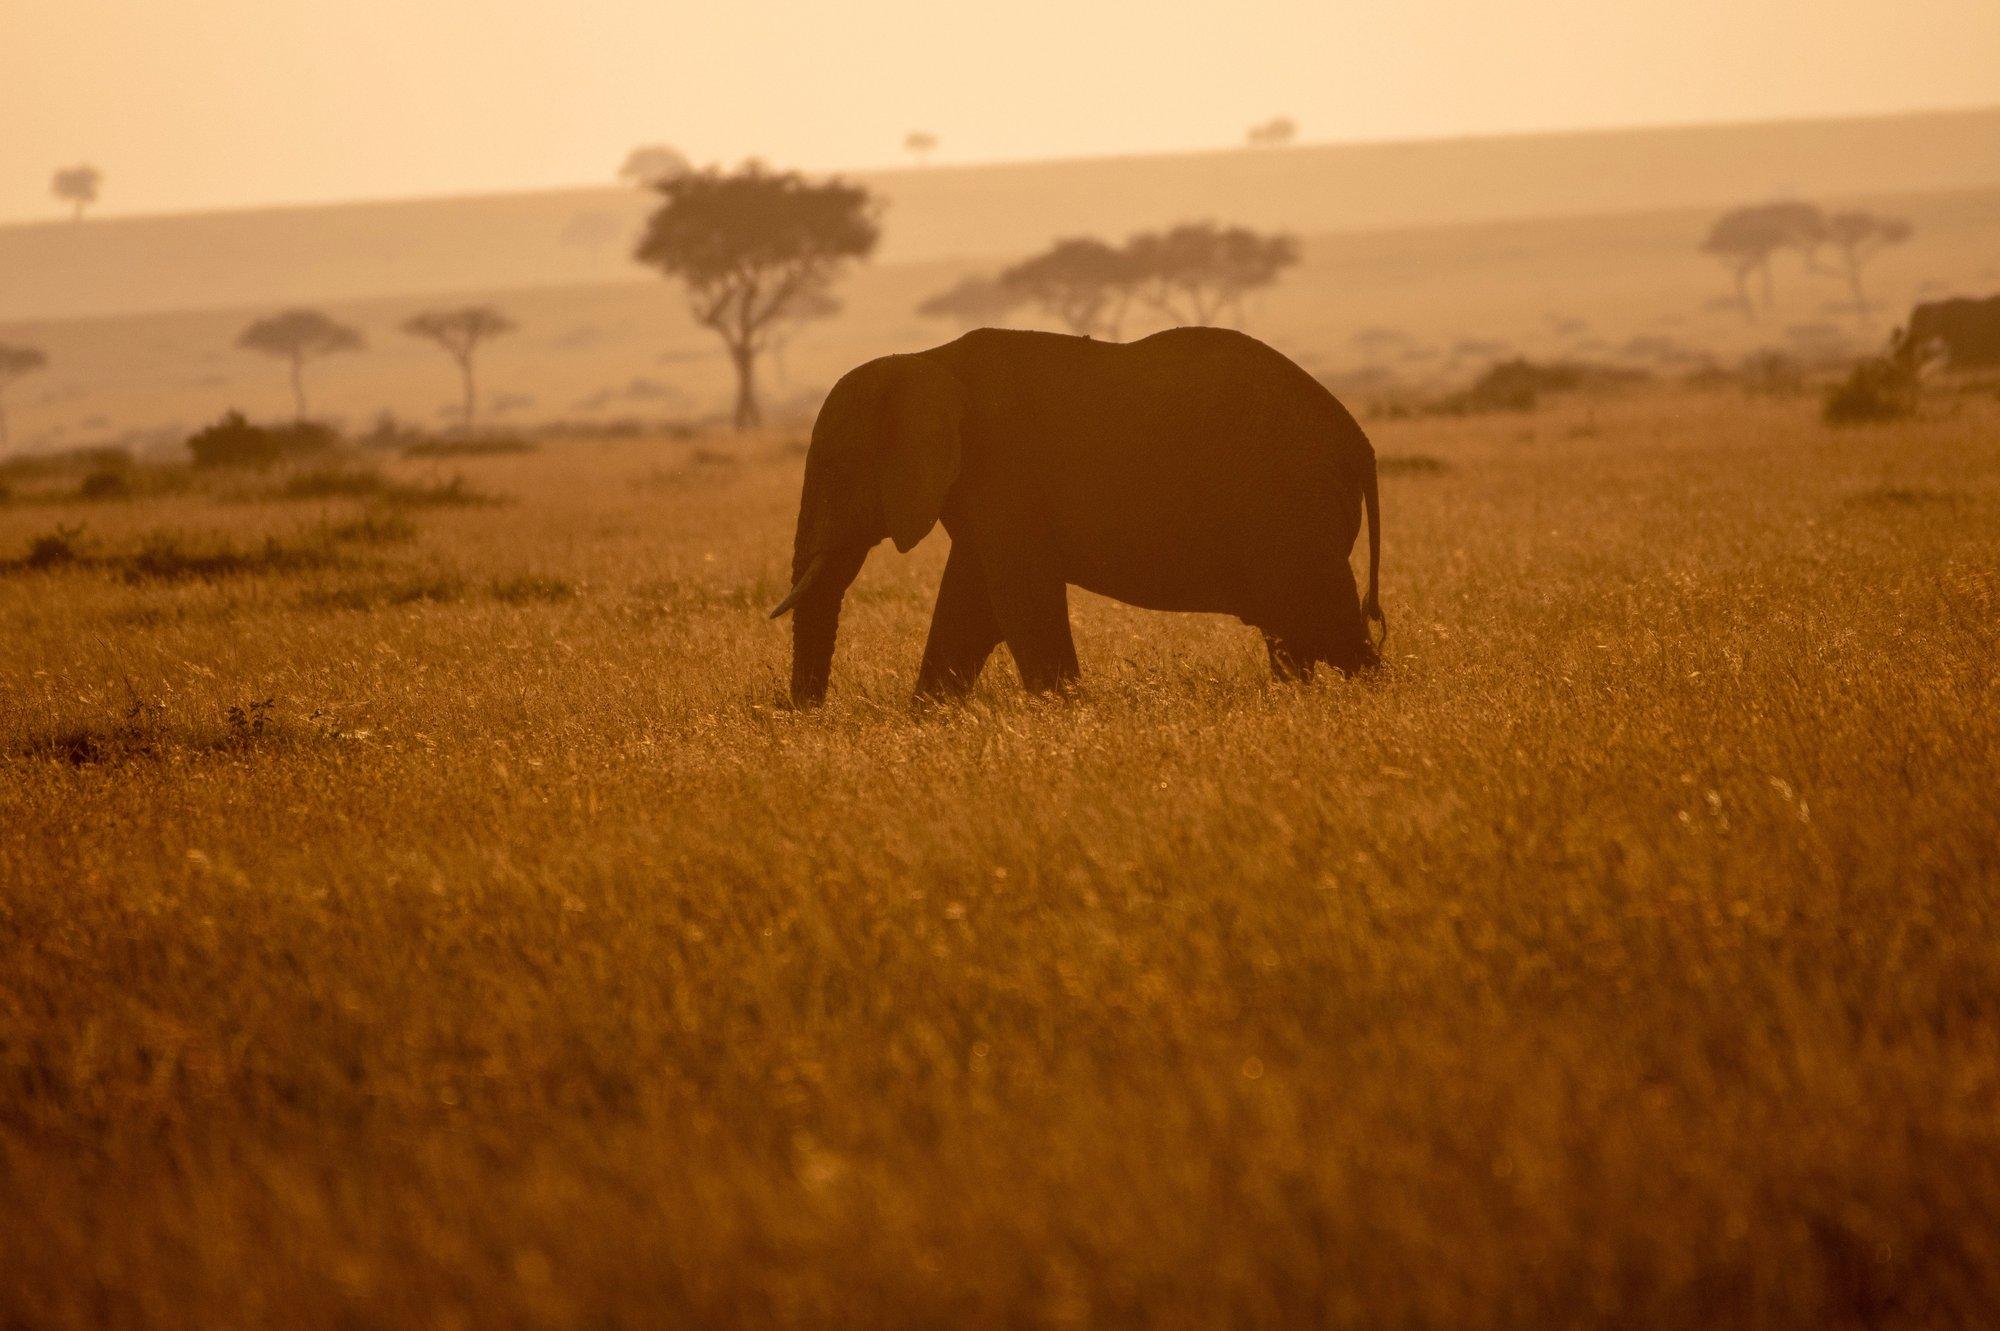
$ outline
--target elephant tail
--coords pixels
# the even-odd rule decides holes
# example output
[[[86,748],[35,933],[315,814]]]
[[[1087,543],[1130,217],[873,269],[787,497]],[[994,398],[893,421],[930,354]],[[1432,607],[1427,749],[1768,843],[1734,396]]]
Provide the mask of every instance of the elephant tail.
[[[1380,599],[1379,576],[1381,543],[1380,538],[1380,509],[1376,460],[1373,448],[1364,441],[1363,447],[1364,469],[1362,477],[1363,498],[1368,529],[1369,564],[1367,589],[1363,603],[1364,617],[1375,621],[1380,627],[1380,638],[1377,644],[1377,651],[1387,641],[1388,631]]]

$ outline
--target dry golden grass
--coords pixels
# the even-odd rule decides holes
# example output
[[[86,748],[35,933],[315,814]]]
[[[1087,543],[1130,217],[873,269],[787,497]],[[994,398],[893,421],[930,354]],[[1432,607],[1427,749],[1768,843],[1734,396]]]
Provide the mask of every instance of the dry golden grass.
[[[1391,667],[1374,681],[1271,687],[1248,629],[1079,598],[1080,697],[1033,701],[1000,668],[967,707],[913,714],[905,705],[944,543],[874,559],[850,603],[831,705],[808,715],[777,707],[786,638],[762,613],[782,587],[798,453],[772,438],[723,463],[687,444],[576,445],[451,465],[511,504],[408,512],[415,538],[337,542],[310,568],[162,581],[94,565],[0,575],[0,1322],[23,1326],[1023,1325],[1955,1325],[2000,1307],[2000,713],[2000,405],[1969,397],[1899,426],[1830,434],[1810,402],[1679,392],[1511,417],[1379,425],[1380,451],[1442,460],[1385,477]],[[160,528],[243,546],[357,516],[359,501],[228,502],[199,489],[121,504],[0,507],[0,559],[78,519],[104,561]]]

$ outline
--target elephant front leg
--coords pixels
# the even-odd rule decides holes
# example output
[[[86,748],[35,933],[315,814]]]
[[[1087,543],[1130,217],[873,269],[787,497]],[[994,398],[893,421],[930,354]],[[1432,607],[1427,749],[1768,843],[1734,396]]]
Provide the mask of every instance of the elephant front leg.
[[[915,691],[919,699],[962,697],[972,689],[987,659],[1002,638],[978,558],[967,544],[955,541],[944,570],[929,635]]]

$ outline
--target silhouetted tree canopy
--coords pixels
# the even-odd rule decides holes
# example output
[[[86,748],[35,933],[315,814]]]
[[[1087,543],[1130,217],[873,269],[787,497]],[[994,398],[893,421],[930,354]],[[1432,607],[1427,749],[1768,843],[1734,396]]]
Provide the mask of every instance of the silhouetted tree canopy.
[[[678,150],[666,144],[651,144],[633,148],[618,171],[618,178],[627,183],[647,188],[654,188],[691,170],[691,164],[686,156]]]
[[[1007,268],[998,279],[998,288],[1018,302],[1034,304],[1061,322],[1073,334],[1117,338],[1127,304],[1143,276],[1126,250],[1094,238],[1078,237],[1056,241],[1047,251]]]
[[[87,163],[57,170],[52,179],[51,189],[53,194],[73,207],[73,219],[80,221],[86,208],[98,199],[102,180],[102,172]]]
[[[1732,272],[1738,303],[1747,317],[1754,318],[1757,308],[1750,295],[1748,280],[1754,273],[1762,276],[1762,305],[1768,309],[1774,300],[1771,259],[1786,248],[1808,255],[1824,235],[1825,219],[1817,207],[1803,202],[1781,202],[1734,209],[1717,219],[1699,249],[1720,259]]]
[[[1848,285],[1857,315],[1865,320],[1871,309],[1862,277],[1866,264],[1886,248],[1907,242],[1915,229],[1907,220],[1879,215],[1862,210],[1839,211],[1826,218],[1821,233],[1822,242],[1834,250],[1836,257],[1833,264],[1815,263],[1817,270],[1843,279]]]
[[[39,348],[25,345],[0,343],[0,448],[4,448],[9,444],[8,424],[4,400],[5,390],[17,379],[44,368],[48,362],[47,354]]]
[[[914,156],[920,165],[927,159],[928,155],[938,147],[939,140],[936,135],[925,131],[911,131],[904,140],[904,148]]]
[[[434,342],[450,355],[460,370],[463,391],[462,422],[467,435],[472,432],[476,409],[474,358],[480,343],[516,330],[515,322],[488,305],[424,311],[405,321],[401,328],[408,334]]]
[[[358,331],[335,321],[316,309],[293,309],[255,321],[243,330],[236,341],[239,347],[286,360],[289,364],[296,418],[303,420],[308,412],[303,371],[306,363],[329,355],[361,349],[365,343]]]
[[[1213,324],[1226,312],[1240,319],[1243,299],[1249,292],[1271,285],[1283,270],[1298,263],[1297,243],[1287,236],[1260,234],[1248,228],[1203,222],[1179,225],[1163,233],[1143,233],[1132,238],[1126,248],[1129,261],[1140,276],[1142,297],[1166,316],[1188,325]]]
[[[782,323],[822,314],[832,299],[831,285],[849,264],[872,254],[879,237],[876,202],[865,188],[836,178],[815,182],[796,172],[772,172],[753,162],[731,173],[712,168],[679,176],[657,186],[664,201],[649,220],[634,257],[685,284],[694,318],[720,335],[737,370],[738,390],[734,417],[737,429],[750,428],[762,419],[755,387],[755,362]]]
[[[992,277],[971,274],[951,287],[926,299],[916,307],[916,312],[924,317],[950,320],[968,328],[985,326],[1004,319],[1020,302],[1020,295]]]

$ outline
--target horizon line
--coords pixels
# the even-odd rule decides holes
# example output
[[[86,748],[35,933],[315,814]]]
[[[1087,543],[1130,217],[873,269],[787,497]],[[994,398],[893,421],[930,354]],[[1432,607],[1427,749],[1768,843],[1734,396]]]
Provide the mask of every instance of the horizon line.
[[[938,174],[953,171],[1102,163],[1243,153],[1276,154],[1303,149],[1375,148],[1493,142],[1521,139],[1578,138],[1662,132],[1757,128],[1911,119],[2000,113],[2000,100],[1989,102],[1909,107],[1892,110],[1787,115],[1745,119],[1690,119],[1327,139],[1301,139],[1280,147],[1262,147],[1239,143],[1142,150],[1089,152],[1066,156],[970,158],[917,165],[890,161],[825,169],[784,167],[754,153],[740,161],[758,160],[818,177],[871,177]],[[90,222],[130,222],[520,198],[565,193],[639,191],[645,187],[621,184],[614,176],[605,180],[402,194],[365,195],[227,203],[201,207],[124,212],[113,209],[91,215]],[[0,230],[67,229],[82,224],[66,216],[0,217]],[[728,165],[720,160],[704,164],[699,170]]]

